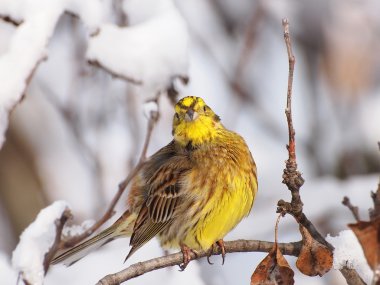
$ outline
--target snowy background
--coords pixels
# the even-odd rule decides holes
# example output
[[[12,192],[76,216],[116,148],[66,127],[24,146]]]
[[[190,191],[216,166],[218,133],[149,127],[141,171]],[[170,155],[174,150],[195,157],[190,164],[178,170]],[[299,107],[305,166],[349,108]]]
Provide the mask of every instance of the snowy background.
[[[289,199],[289,193],[280,181],[286,157],[287,127],[284,113],[288,66],[281,21],[284,16],[289,18],[296,63],[293,103],[293,115],[297,138],[297,156],[300,170],[306,181],[301,191],[306,213],[324,235],[337,236],[354,217],[340,204],[345,194],[360,208],[363,220],[367,218],[367,210],[371,205],[370,190],[375,190],[379,179],[380,159],[377,143],[380,139],[380,59],[377,54],[380,47],[379,1],[323,1],[177,0],[0,0],[0,273],[2,284],[15,284],[18,270],[28,262],[38,263],[39,254],[21,256],[35,247],[26,244],[28,250],[15,249],[23,231],[37,216],[40,210],[62,199],[39,215],[59,216],[66,202],[72,211],[75,224],[98,218],[117,190],[117,185],[128,173],[137,160],[145,138],[147,102],[162,92],[159,102],[160,120],[153,133],[147,154],[151,154],[171,140],[171,124],[173,109],[165,91],[173,86],[180,92],[179,96],[194,95],[202,97],[220,116],[225,126],[240,133],[246,140],[256,160],[259,177],[259,192],[252,214],[225,238],[273,240],[276,204],[279,199]],[[205,260],[190,263],[185,272],[178,272],[178,268],[163,269],[132,280],[127,284],[249,284],[251,274],[265,254],[258,253],[228,254],[223,268],[219,257],[213,257],[215,264],[211,267]],[[50,268],[44,284],[93,284],[106,274],[116,272],[133,263],[164,254],[155,240],[151,241],[124,264],[129,239],[115,241],[68,268],[58,265]],[[372,277],[350,232],[342,232],[340,237],[330,241],[341,250],[334,266],[346,258],[367,281]],[[339,272],[333,269],[324,278],[303,276],[296,270],[296,284],[345,284]],[[301,238],[292,218],[287,217],[280,222],[279,242],[296,241]],[[126,208],[121,200],[114,220]],[[41,233],[42,224],[34,223],[34,232]],[[181,79],[190,78],[187,86]]]

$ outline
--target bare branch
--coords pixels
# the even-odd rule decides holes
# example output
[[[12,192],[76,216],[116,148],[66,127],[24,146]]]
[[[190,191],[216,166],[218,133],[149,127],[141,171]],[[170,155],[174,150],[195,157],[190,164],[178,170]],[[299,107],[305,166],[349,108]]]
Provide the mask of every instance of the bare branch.
[[[350,200],[346,195],[343,199],[342,204],[349,208],[349,209],[352,213],[356,221],[359,222],[360,220],[359,211],[358,207],[352,205]]]
[[[315,240],[328,247],[331,251],[334,249],[332,245],[328,243],[309,220],[303,212],[303,203],[299,191],[303,184],[304,180],[301,174],[297,169],[296,154],[295,132],[292,119],[292,110],[291,105],[293,80],[295,63],[295,57],[293,53],[292,48],[289,31],[289,23],[287,19],[283,19],[284,37],[287,50],[289,65],[288,83],[287,92],[287,100],[285,112],[287,120],[289,136],[289,142],[287,146],[288,154],[289,155],[283,175],[283,183],[286,184],[291,193],[292,198],[290,203],[286,202],[283,200],[278,201],[278,205],[277,212],[291,214],[296,220],[300,224],[304,226]],[[359,285],[365,284],[356,271],[352,269],[344,268],[340,270],[342,274],[346,279],[348,284]]]
[[[343,267],[340,271],[341,273],[344,277],[345,278],[348,285],[366,285],[366,284],[359,275],[356,270],[348,268],[349,267]]]
[[[60,243],[61,239],[61,236],[63,228],[68,219],[72,217],[70,210],[66,208],[62,214],[60,219],[55,221],[56,229],[55,241],[50,249],[45,255],[44,261],[43,266],[44,264],[44,269],[45,275],[47,272],[50,264],[55,254],[59,248]]]
[[[286,167],[284,170],[283,179],[283,183],[286,184],[291,193],[292,198],[290,203],[286,202],[283,200],[278,201],[278,205],[277,212],[283,212],[291,214],[295,218],[297,222],[303,225],[317,241],[326,246],[331,250],[334,248],[329,244],[308,219],[303,212],[303,203],[301,199],[299,191],[304,182],[304,180],[301,174],[297,169],[296,152],[295,131],[293,126],[291,102],[292,96],[293,75],[294,75],[295,58],[292,49],[289,31],[289,23],[287,19],[283,19],[282,23],[284,28],[284,37],[287,50],[289,65],[288,83],[287,92],[287,100],[285,112],[287,120],[289,136],[289,142],[287,146],[289,157],[286,163]]]
[[[0,14],[0,19],[1,19],[5,22],[9,23],[15,26],[18,26],[22,24],[24,22],[21,20],[15,19],[8,15],[6,15]]]
[[[157,122],[159,118],[159,111],[151,111],[151,112],[149,115],[149,121],[148,121],[146,137],[144,143],[141,155],[140,154],[139,164],[145,161],[146,159],[146,155],[149,144],[154,127]],[[152,101],[156,103],[158,107],[159,102],[159,98],[160,94],[158,94]]]
[[[293,127],[291,107],[292,91],[293,80],[294,74],[295,58],[293,54],[292,49],[289,31],[289,24],[287,19],[283,19],[282,23],[284,28],[284,37],[287,49],[289,65],[288,83],[287,94],[287,103],[285,113],[287,118],[289,134],[289,146],[288,144],[289,160],[296,161],[295,146],[295,131]]]
[[[105,276],[96,285],[106,285],[119,284],[128,280],[149,272],[170,266],[179,265],[183,262],[183,254],[180,252],[165,256],[134,264],[127,268],[119,272]],[[224,242],[226,253],[239,252],[271,252],[274,242],[251,240],[235,240],[237,241]],[[301,250],[302,241],[292,243],[279,243],[278,246],[280,250],[283,254],[297,256]],[[207,257],[209,251],[198,251],[198,254],[191,253],[191,260],[194,260]],[[218,247],[214,247],[212,255],[220,255],[222,250]]]
[[[287,91],[287,100],[285,112],[287,118],[289,138],[289,143],[287,146],[289,157],[286,163],[286,169],[284,170],[283,181],[288,187],[291,192],[292,196],[292,200],[291,204],[293,212],[297,214],[302,213],[303,208],[303,204],[300,197],[299,192],[300,187],[304,184],[304,180],[300,174],[297,169],[296,156],[295,135],[295,131],[293,126],[292,117],[292,110],[291,106],[292,92],[293,78],[295,62],[295,58],[292,51],[291,43],[289,33],[289,24],[287,19],[283,19],[284,33],[284,37],[287,49],[289,64],[288,84]]]
[[[115,195],[103,216],[94,223],[91,227],[81,234],[77,236],[72,237],[67,240],[62,240],[60,247],[60,249],[70,248],[71,247],[85,239],[98,229],[107,221],[113,216],[115,207],[127,187],[134,177],[138,172],[141,168],[144,162],[145,162],[147,149],[150,141],[151,135],[155,125],[159,118],[159,111],[155,114],[151,113],[148,122],[147,132],[145,140],[143,149],[138,163],[135,167],[123,181],[119,184],[117,193]],[[155,100],[158,102],[158,95]]]

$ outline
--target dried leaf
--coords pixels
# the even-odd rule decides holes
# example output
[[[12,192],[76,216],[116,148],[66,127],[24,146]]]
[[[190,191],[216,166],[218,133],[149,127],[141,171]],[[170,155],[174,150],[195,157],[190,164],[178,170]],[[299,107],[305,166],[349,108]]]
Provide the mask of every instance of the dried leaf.
[[[303,238],[303,244],[298,258],[296,264],[297,268],[304,274],[310,276],[315,276],[317,275],[322,276],[330,270],[332,266],[333,262],[333,254],[331,250],[324,245],[320,243],[314,239],[312,237],[306,228],[300,225],[300,231]]]
[[[278,248],[277,243],[275,243],[271,251],[260,263],[255,270],[251,277],[251,285],[294,285],[294,272],[290,267],[288,263]]]
[[[368,263],[370,267],[374,270],[378,265],[380,261],[380,240],[379,242],[380,234],[380,218],[367,222],[361,221],[357,223],[348,225],[355,234],[361,245]]]

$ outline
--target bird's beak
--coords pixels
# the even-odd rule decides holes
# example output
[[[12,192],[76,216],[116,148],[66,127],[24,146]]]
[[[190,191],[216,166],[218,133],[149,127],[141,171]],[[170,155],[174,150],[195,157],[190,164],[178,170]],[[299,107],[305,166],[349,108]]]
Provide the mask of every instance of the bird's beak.
[[[193,121],[198,118],[199,114],[195,111],[193,109],[189,108],[185,115],[185,121],[189,122],[192,121]]]

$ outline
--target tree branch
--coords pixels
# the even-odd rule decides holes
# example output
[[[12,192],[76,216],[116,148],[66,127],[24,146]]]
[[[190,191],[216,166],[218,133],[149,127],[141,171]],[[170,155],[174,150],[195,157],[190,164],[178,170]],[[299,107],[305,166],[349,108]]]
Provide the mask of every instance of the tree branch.
[[[70,248],[77,244],[85,239],[98,229],[107,221],[113,216],[115,207],[127,187],[131,181],[141,168],[146,159],[146,154],[147,150],[154,127],[157,122],[159,118],[159,112],[152,112],[149,117],[147,127],[147,131],[142,152],[140,156],[138,164],[135,167],[123,181],[119,184],[118,189],[115,195],[103,216],[99,219],[89,228],[81,234],[70,238],[65,240],[63,239],[60,244],[59,249],[63,249]],[[158,104],[158,99],[159,95],[154,99]]]
[[[286,163],[283,176],[283,183],[286,184],[291,193],[292,198],[290,203],[283,200],[278,201],[278,205],[277,212],[291,214],[296,220],[300,224],[305,227],[310,234],[315,240],[324,245],[332,251],[334,250],[333,246],[329,243],[326,240],[318,231],[312,223],[303,212],[303,203],[299,192],[304,182],[304,180],[301,174],[297,169],[296,152],[295,131],[293,126],[291,102],[292,96],[292,90],[295,62],[295,57],[293,53],[292,48],[289,31],[289,23],[287,19],[283,19],[282,23],[284,28],[284,38],[287,50],[289,65],[287,96],[287,100],[285,112],[287,120],[289,136],[289,143],[287,147],[289,157]],[[340,271],[345,278],[348,284],[353,285],[361,285],[365,284],[359,275],[355,270],[344,267]]]
[[[159,118],[159,112],[157,111],[151,111],[149,115],[149,120],[148,120],[146,137],[144,143],[141,155],[140,156],[139,163],[137,164],[140,164],[146,160],[147,152],[147,151],[151,137],[154,127],[157,122]],[[152,100],[150,101],[155,102],[153,103],[157,104],[157,108],[158,110],[159,98],[160,94],[159,94]]]
[[[23,20],[13,19],[15,18],[13,18],[9,15],[0,14],[0,19],[17,27],[18,26],[22,24],[23,22]]]
[[[183,254],[180,252],[156,258],[142,262],[136,263],[121,271],[113,274],[107,275],[98,282],[97,285],[109,285],[118,284],[152,271],[171,266],[180,265],[183,261]],[[225,249],[227,253],[240,252],[270,252],[273,247],[273,242],[253,240],[237,240],[233,241],[225,242]],[[299,253],[302,245],[302,241],[291,243],[279,243],[278,246],[283,254],[297,256]],[[206,257],[209,252],[201,250],[196,256],[192,251],[191,256],[191,260],[194,260]],[[219,247],[214,247],[212,255],[220,255],[221,251]]]
[[[60,219],[59,219],[55,221],[56,229],[55,241],[50,249],[45,255],[44,261],[43,266],[44,264],[44,269],[45,275],[47,272],[49,267],[52,260],[53,259],[56,252],[58,250],[61,238],[62,231],[64,226],[68,219],[70,219],[72,215],[71,214],[70,210],[66,208],[62,214]]]
[[[287,146],[289,157],[286,163],[286,167],[284,170],[283,179],[283,183],[286,184],[292,195],[292,199],[291,203],[287,209],[296,215],[300,215],[303,210],[303,204],[300,197],[299,190],[302,185],[305,182],[297,168],[296,156],[295,131],[293,126],[292,117],[292,110],[291,106],[292,92],[293,78],[295,62],[295,58],[292,51],[291,43],[289,33],[289,25],[287,19],[283,19],[284,33],[284,37],[287,49],[289,65],[288,83],[287,92],[287,100],[285,112],[287,120],[289,137],[289,143]]]
[[[359,211],[358,207],[352,205],[350,200],[346,195],[343,199],[342,204],[346,206],[352,213],[356,221],[359,222],[360,220]]]
[[[137,79],[120,74],[115,72],[107,67],[103,65],[98,61],[96,60],[89,60],[88,62],[89,64],[101,69],[102,69],[108,73],[112,76],[116,78],[119,78],[126,81],[136,85],[142,85],[143,83],[142,81]]]
[[[345,266],[341,269],[339,270],[343,276],[345,278],[348,285],[366,285],[366,284],[359,275],[355,269],[352,269]]]
[[[304,180],[301,174],[297,169],[296,152],[295,130],[294,130],[292,118],[292,110],[291,105],[293,80],[295,63],[295,57],[292,50],[291,42],[289,32],[289,24],[287,19],[283,19],[284,37],[287,50],[289,65],[288,83],[287,92],[287,100],[285,112],[287,120],[289,136],[289,142],[287,146],[288,154],[289,156],[286,162],[286,167],[284,170],[283,179],[282,183],[286,184],[291,193],[292,198],[290,203],[283,200],[278,201],[277,207],[277,212],[287,213],[292,215],[298,223],[304,226],[309,232],[315,240],[326,246],[331,250],[333,250],[332,245],[328,243],[309,220],[303,212],[303,203],[299,191],[304,182]]]
[[[371,192],[371,197],[373,201],[374,205],[374,207],[373,208],[369,210],[370,219],[373,220],[377,219],[375,218],[380,218],[380,178],[379,181],[378,186],[376,192]],[[379,144],[379,149],[380,147],[380,142]]]

